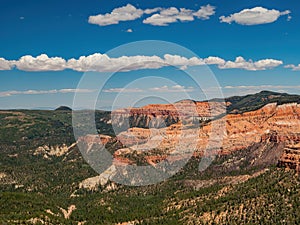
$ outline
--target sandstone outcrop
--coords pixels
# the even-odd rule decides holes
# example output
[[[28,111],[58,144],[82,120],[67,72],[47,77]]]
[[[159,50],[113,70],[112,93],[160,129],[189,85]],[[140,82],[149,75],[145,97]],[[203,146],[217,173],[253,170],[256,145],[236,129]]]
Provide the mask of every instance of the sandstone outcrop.
[[[167,127],[149,129],[134,127],[120,133],[116,137],[112,137],[103,135],[89,135],[79,139],[88,146],[95,144],[100,144],[105,145],[109,143],[117,143],[118,148],[114,148],[112,166],[105,172],[96,177],[87,179],[80,184],[81,188],[93,190],[100,186],[104,187],[110,179],[116,172],[115,168],[119,169],[131,164],[146,164],[155,167],[160,161],[176,162],[183,159],[213,155],[228,155],[246,149],[253,152],[244,158],[251,166],[261,167],[265,164],[272,164],[277,163],[283,151],[284,145],[294,145],[300,142],[300,104],[293,103],[280,105],[273,103],[265,106],[257,110],[238,114],[229,114],[218,119],[215,119],[202,126],[196,126],[192,123],[183,123],[180,121]],[[298,156],[292,155],[286,152],[282,157],[281,164],[289,167],[299,169],[298,164],[295,164],[295,160],[299,160]],[[292,165],[288,160],[294,160]],[[234,169],[236,165],[230,165]]]
[[[33,154],[34,156],[41,155],[46,159],[52,159],[50,158],[54,156],[56,157],[60,157],[65,155],[69,153],[70,150],[76,146],[76,143],[71,144],[73,145],[68,146],[65,144],[64,144],[60,146],[50,146],[46,145],[38,147],[34,152]]]
[[[139,108],[128,108],[116,110],[112,112],[112,124],[117,127],[124,128],[135,127],[148,128],[150,127],[157,128],[169,126],[176,123],[180,121],[187,123],[194,122],[202,122],[210,120],[219,115],[225,113],[225,103],[219,102],[197,102],[189,100],[185,100],[172,104],[153,104],[149,105]]]
[[[79,188],[88,190],[93,191],[97,190],[98,187],[102,187],[106,185],[112,176],[114,176],[116,172],[116,169],[114,165],[111,166],[111,167],[98,176],[88,178],[84,180],[79,184]],[[117,188],[115,184],[113,183],[111,183],[107,188],[108,191],[113,190]]]
[[[158,158],[164,159],[169,154],[179,149],[186,152],[189,144],[197,142],[195,156],[202,156],[207,150],[219,154],[229,154],[232,152],[246,148],[256,143],[267,141],[288,144],[300,143],[300,104],[293,103],[291,104],[277,105],[276,102],[265,106],[261,109],[240,114],[229,114],[222,118],[208,124],[201,128],[190,128],[180,123],[175,124],[166,128],[156,129],[131,128],[118,136],[120,140],[127,148],[119,149],[114,155],[120,159],[122,155],[128,154],[133,151],[140,152],[154,148],[161,152]],[[147,159],[150,163],[157,160],[157,158]],[[217,148],[213,151],[214,141]],[[223,143],[220,145],[220,141]]]
[[[291,146],[287,146],[284,150],[284,152],[281,157],[278,163],[279,168],[280,167],[283,167],[289,169],[291,169],[296,170],[300,175],[300,146],[298,143],[297,145]]]

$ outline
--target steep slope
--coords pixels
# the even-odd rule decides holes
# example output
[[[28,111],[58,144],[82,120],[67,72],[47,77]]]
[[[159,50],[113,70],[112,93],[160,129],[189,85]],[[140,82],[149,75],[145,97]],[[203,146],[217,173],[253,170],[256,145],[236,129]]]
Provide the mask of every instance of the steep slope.
[[[227,112],[229,114],[237,114],[257,110],[270,103],[277,103],[278,105],[290,103],[300,103],[300,95],[293,95],[268,91],[263,91],[258,93],[244,96],[235,96],[224,99],[213,99],[209,101],[201,101],[185,100],[177,102],[173,104],[153,104],[138,108],[127,108],[116,110],[112,112],[112,123],[118,128],[123,131],[131,127],[149,128],[150,127],[158,128],[172,125],[182,120],[185,115],[184,114],[189,112],[194,114],[193,116],[189,115],[193,119],[195,123],[205,123],[210,120],[223,115]]]
[[[162,159],[166,158],[166,155],[179,149],[185,150],[189,144],[197,141],[198,143],[195,155],[202,156],[206,150],[212,150],[207,148],[210,139],[219,137],[224,139],[216,139],[216,146],[219,146],[218,141],[222,141],[222,147],[217,150],[217,154],[229,154],[235,151],[244,149],[262,141],[271,141],[276,143],[293,144],[300,142],[300,104],[294,103],[279,105],[276,103],[271,103],[258,110],[247,112],[240,114],[229,114],[222,118],[203,126],[200,130],[178,123],[166,128],[160,129],[152,129],[132,128],[118,135],[119,140],[128,148],[119,149],[115,154],[119,157],[124,154],[128,155],[132,151],[142,152],[146,149],[151,149],[155,146],[156,153],[158,149]],[[198,140],[195,140],[195,134],[199,133]],[[213,130],[212,123],[216,126],[221,125]],[[222,123],[225,123],[224,130],[222,128]],[[212,149],[214,145],[209,145]]]
[[[286,168],[296,170],[300,175],[300,144],[297,145],[289,146],[287,146],[284,150],[284,152],[279,160],[278,165],[278,166]]]
[[[283,104],[290,103],[300,103],[300,96],[298,95],[292,95],[285,93],[280,93],[269,91],[261,91],[261,92],[244,96],[236,96],[230,97],[225,100],[228,104],[227,111],[230,113],[239,113],[256,110],[268,104],[273,103]]]
[[[143,107],[139,108],[128,108],[116,110],[112,112],[112,124],[114,124],[118,127],[122,128],[122,127],[126,128],[126,125],[132,127],[148,128],[151,127],[158,128],[162,127],[169,126],[183,120],[187,122],[197,123],[202,122],[208,121],[225,112],[225,103],[219,102],[197,102],[189,100],[182,100],[184,101],[177,102],[173,104],[155,104],[147,105]]]

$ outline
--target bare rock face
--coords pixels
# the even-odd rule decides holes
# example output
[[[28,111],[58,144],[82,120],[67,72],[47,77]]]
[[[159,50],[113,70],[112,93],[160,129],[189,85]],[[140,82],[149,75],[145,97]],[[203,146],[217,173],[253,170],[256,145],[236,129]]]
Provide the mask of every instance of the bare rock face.
[[[226,135],[223,142],[223,151],[229,152],[247,147],[264,139],[269,139],[271,141],[284,142],[288,144],[292,144],[300,141],[300,104],[290,104],[278,105],[275,103],[271,103],[258,110],[235,115],[230,114],[225,117],[227,134]],[[208,128],[205,126],[204,130]]]
[[[219,115],[225,111],[225,104],[220,102],[196,102],[189,100],[185,100],[172,104],[153,104],[149,105],[139,108],[129,108],[116,110],[112,112],[112,124],[118,127],[135,127],[146,128],[153,127],[157,128],[169,126],[176,123],[180,121],[183,122],[190,123],[194,121],[200,122],[209,120]]]
[[[271,103],[257,110],[238,114],[229,114],[206,124],[203,126],[195,126],[191,123],[184,123],[180,121],[167,127],[146,129],[134,127],[126,130],[118,134],[116,138],[112,138],[104,135],[94,136],[92,135],[81,138],[84,143],[100,143],[104,145],[113,141],[117,141],[119,147],[114,152],[114,165],[122,165],[135,164],[134,159],[138,159],[142,158],[144,163],[155,166],[159,162],[163,160],[174,161],[190,156],[199,157],[209,154],[227,155],[237,151],[249,148],[255,144],[264,143],[276,143],[276,146],[294,145],[300,142],[300,104],[295,103],[279,105],[276,103]],[[159,105],[150,105],[139,109],[132,110],[137,114],[148,117],[161,115],[160,116],[170,115],[173,106]],[[208,116],[208,105],[203,103],[198,103],[197,113],[201,112],[203,116]],[[274,158],[267,160],[272,161],[279,158],[282,152],[277,149]],[[259,154],[260,150],[256,149],[257,154],[256,158],[261,158]],[[179,103],[188,109],[186,102]],[[269,150],[267,156],[272,156]],[[130,110],[125,113],[132,113]],[[173,116],[176,117],[175,110]],[[264,159],[259,159],[263,163]],[[125,114],[119,113],[118,116]]]
[[[92,191],[98,190],[97,189],[98,187],[102,187],[106,186],[106,185],[112,176],[116,173],[116,169],[114,165],[113,165],[101,174],[97,176],[85,179],[79,184],[79,188],[86,189]],[[107,191],[115,190],[118,187],[113,183],[112,183],[106,187]]]
[[[46,159],[51,159],[51,157],[60,157],[65,155],[69,153],[72,148],[76,146],[76,143],[72,144],[73,145],[68,146],[64,144],[60,146],[50,146],[46,145],[38,147],[34,152],[33,154],[34,156],[41,155]]]
[[[104,135],[90,135],[80,138],[78,143],[83,142],[88,147],[87,153],[92,152],[93,145],[100,145],[113,144],[114,147],[112,164],[108,165],[107,170],[98,176],[86,179],[80,183],[79,187],[90,190],[95,190],[99,187],[105,188],[106,186],[107,191],[116,189],[115,185],[107,186],[110,179],[115,176],[117,170],[124,168],[128,165],[135,164],[145,164],[156,167],[159,162],[166,160],[171,163],[192,157],[199,157],[210,154],[222,155],[237,154],[237,162],[232,162],[222,166],[228,170],[234,170],[239,167],[237,163],[243,160],[251,166],[265,168],[264,165],[274,165],[279,161],[279,165],[289,168],[295,169],[299,171],[300,150],[290,149],[283,151],[284,146],[289,145],[297,145],[300,141],[300,104],[289,104],[279,105],[272,103],[254,111],[237,114],[230,114],[214,120],[201,126],[194,126],[190,123],[185,124],[180,121],[167,127],[146,129],[134,127],[120,133],[116,137],[112,137]],[[238,155],[243,154],[241,150],[248,150],[240,159]]]
[[[278,166],[286,168],[296,170],[300,175],[300,144],[297,145],[289,146],[287,146],[284,150],[284,152],[281,157],[278,163]]]
[[[197,150],[193,156],[202,156],[207,149],[209,142],[215,141],[217,146],[218,141],[222,140],[222,147],[216,150],[218,154],[229,154],[235,151],[244,149],[249,147],[256,143],[265,142],[271,142],[289,144],[300,143],[300,104],[293,103],[291,104],[277,105],[276,102],[265,106],[261,109],[240,114],[230,114],[214,122],[214,128],[211,123],[199,129],[190,128],[185,126],[180,123],[175,124],[166,128],[158,129],[154,129],[132,128],[120,134],[120,141],[128,148],[120,149],[114,155],[121,160],[121,156],[134,151],[138,153],[143,150],[154,148],[161,153],[158,158],[163,159],[169,154],[177,150],[180,143],[182,152],[191,143],[195,142],[195,133],[199,134],[197,142]],[[152,156],[153,159],[147,159],[150,163],[157,161],[157,156]],[[221,124],[225,121],[225,128],[223,131]],[[217,138],[223,135],[223,140]],[[218,121],[220,124],[220,129],[218,129]]]

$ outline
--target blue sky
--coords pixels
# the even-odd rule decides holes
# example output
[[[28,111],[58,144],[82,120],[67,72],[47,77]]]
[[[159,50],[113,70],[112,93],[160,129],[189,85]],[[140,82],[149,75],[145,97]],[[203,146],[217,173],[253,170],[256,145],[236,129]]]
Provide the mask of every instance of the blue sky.
[[[295,1],[268,0],[260,1],[247,0],[239,1],[226,0],[192,1],[129,1],[77,0],[73,1],[55,0],[50,1],[30,0],[1,0],[0,17],[1,34],[0,39],[0,108],[25,108],[54,107],[61,105],[72,105],[75,90],[81,78],[92,70],[96,70],[98,76],[121,69],[124,64],[123,56],[129,56],[126,60],[134,62],[141,58],[129,58],[131,57],[156,57],[173,66],[169,67],[148,65],[139,65],[130,70],[116,73],[112,79],[104,85],[100,106],[104,108],[111,105],[115,98],[125,86],[136,80],[150,76],[162,77],[175,82],[174,84],[159,80],[147,81],[146,85],[139,84],[122,93],[129,98],[133,96],[142,99],[154,93],[163,99],[167,96],[170,101],[175,101],[183,97],[182,92],[188,92],[192,98],[198,99],[202,97],[197,87],[184,76],[184,71],[190,68],[199,66],[203,62],[208,63],[225,96],[252,93],[267,89],[300,94],[300,56],[300,4]],[[110,51],[121,45],[142,40],[157,40],[175,43],[190,50],[193,54],[172,49],[147,46],[130,49],[120,46],[117,51]],[[79,92],[88,96],[91,92],[95,91],[102,81],[98,79],[94,84]],[[140,104],[160,102],[156,97],[142,100]],[[126,106],[130,103],[123,100],[119,107]],[[184,57],[179,59],[174,64],[174,55]],[[193,56],[197,57],[198,61],[187,61]],[[100,61],[105,59],[105,52],[109,57],[108,61]],[[255,12],[255,18],[250,17]],[[82,55],[85,59],[79,60]],[[83,102],[81,107],[86,107]],[[166,58],[167,53],[170,57]]]

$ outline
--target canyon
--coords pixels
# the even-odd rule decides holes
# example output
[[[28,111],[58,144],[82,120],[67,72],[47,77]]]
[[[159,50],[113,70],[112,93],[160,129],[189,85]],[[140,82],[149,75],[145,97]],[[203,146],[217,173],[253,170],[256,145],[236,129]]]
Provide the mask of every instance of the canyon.
[[[223,116],[224,104],[219,102],[207,103],[209,102],[195,102],[187,100],[179,103],[179,105],[149,105],[141,108],[129,109],[123,109],[112,113],[112,123],[123,124],[125,117],[132,116],[134,125],[125,130],[118,133],[115,137],[107,138],[105,144],[117,141],[118,145],[113,154],[115,164],[133,164],[137,163],[130,157],[134,155],[143,160],[146,164],[154,166],[159,162],[163,160],[175,161],[183,157],[199,157],[213,155],[228,155],[240,150],[246,149],[258,143],[274,143],[286,145],[295,145],[300,143],[300,104],[296,103],[279,104],[279,103],[270,103],[256,110],[239,113],[230,113]],[[162,127],[158,124],[150,125],[154,118],[160,122],[170,121]],[[180,108],[180,113],[184,112],[182,118],[178,116],[177,108]],[[195,118],[202,121],[202,123],[195,124]],[[283,153],[283,148],[281,153],[277,155],[277,161]],[[226,104],[227,108],[231,103],[227,102]],[[192,109],[196,109],[196,116]]]
[[[205,102],[198,102],[190,100],[183,100],[172,104],[152,104],[139,108],[127,108],[114,110],[111,115],[112,119],[112,123],[117,127],[133,127],[150,128],[148,127],[159,128],[169,126],[177,123],[180,121],[184,121],[187,123],[196,123],[208,121],[226,112],[226,102],[215,102],[211,101]]]

